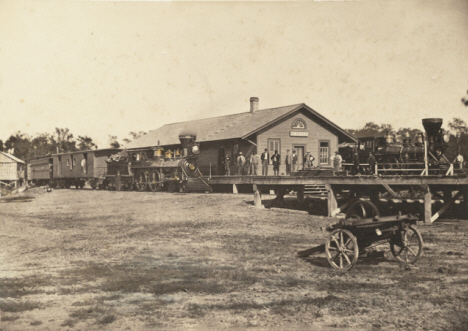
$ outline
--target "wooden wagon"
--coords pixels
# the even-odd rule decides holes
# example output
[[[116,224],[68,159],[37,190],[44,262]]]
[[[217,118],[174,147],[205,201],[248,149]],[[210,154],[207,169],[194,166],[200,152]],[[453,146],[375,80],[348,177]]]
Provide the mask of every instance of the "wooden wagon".
[[[299,256],[305,256],[325,250],[326,257],[330,265],[334,268],[345,271],[351,269],[357,262],[360,254],[364,254],[368,248],[388,242],[392,254],[397,261],[404,264],[413,264],[420,258],[423,252],[423,240],[421,235],[415,226],[419,219],[419,215],[402,215],[381,217],[379,212],[375,205],[368,201],[359,200],[349,207],[345,219],[321,229],[330,232],[325,244],[305,251],[299,252]]]

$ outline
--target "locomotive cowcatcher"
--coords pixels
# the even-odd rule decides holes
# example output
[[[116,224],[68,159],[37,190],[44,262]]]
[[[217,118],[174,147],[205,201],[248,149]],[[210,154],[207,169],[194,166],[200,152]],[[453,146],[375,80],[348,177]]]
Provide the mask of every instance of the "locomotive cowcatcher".
[[[207,191],[212,190],[203,178],[201,173],[197,165],[197,160],[200,152],[199,145],[196,141],[196,136],[192,135],[180,135],[179,139],[182,145],[182,150],[178,149],[165,151],[160,147],[147,148],[128,151],[124,151],[113,156],[107,161],[108,167],[103,185],[111,189],[124,190],[130,190],[134,188],[139,191],[143,191],[150,190],[154,192],[165,190],[172,192]]]

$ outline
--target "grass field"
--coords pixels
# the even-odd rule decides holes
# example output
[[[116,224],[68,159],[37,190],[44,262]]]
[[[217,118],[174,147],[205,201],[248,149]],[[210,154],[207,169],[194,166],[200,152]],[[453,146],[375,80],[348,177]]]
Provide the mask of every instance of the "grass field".
[[[452,219],[419,226],[425,242],[424,256],[414,265],[405,267],[394,261],[388,252],[360,259],[356,267],[346,274],[331,269],[323,254],[302,258],[297,257],[297,252],[325,242],[327,235],[319,229],[333,220],[304,212],[275,209],[254,209],[251,195],[213,194],[180,194],[97,191],[68,189],[47,193],[31,190],[21,199],[0,198],[0,313],[0,330],[123,330],[235,328],[269,329],[432,330],[465,330],[468,323],[468,221]]]

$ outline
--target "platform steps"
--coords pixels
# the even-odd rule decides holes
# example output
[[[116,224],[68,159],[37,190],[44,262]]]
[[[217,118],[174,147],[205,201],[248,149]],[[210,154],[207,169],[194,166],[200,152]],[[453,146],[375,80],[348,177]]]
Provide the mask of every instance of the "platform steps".
[[[328,192],[326,186],[327,185],[305,185],[304,190],[304,195],[315,195],[326,196]]]

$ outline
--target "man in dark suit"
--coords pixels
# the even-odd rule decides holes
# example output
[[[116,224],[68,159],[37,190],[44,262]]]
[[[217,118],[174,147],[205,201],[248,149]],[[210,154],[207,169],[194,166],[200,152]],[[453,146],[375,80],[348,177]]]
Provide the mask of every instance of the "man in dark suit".
[[[262,166],[262,174],[263,176],[267,176],[268,175],[268,171],[269,157],[268,149],[265,149],[261,156]]]
[[[293,150],[292,159],[292,171],[294,172],[298,169],[296,169],[298,158],[297,153],[296,155],[296,150]]]
[[[274,175],[277,176],[279,175],[280,157],[280,155],[276,149],[275,152],[271,158],[273,165]]]

